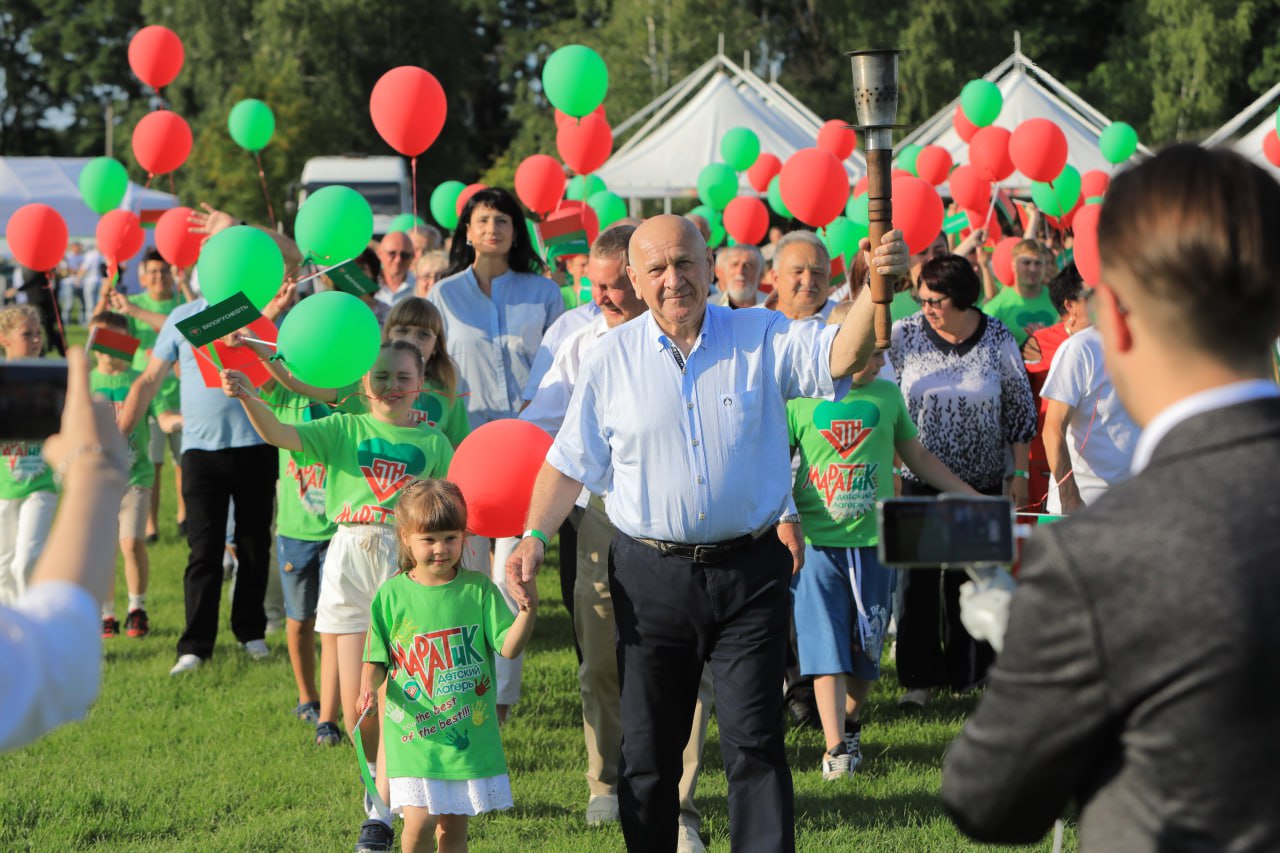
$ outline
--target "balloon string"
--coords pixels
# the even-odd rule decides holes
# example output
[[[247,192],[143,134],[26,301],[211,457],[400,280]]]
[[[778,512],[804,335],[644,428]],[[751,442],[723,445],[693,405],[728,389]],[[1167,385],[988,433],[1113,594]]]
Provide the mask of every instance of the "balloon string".
[[[152,180],[154,177],[153,173],[148,172],[147,178],[144,184],[144,189],[148,189]]]
[[[257,165],[257,170],[265,200],[269,216],[274,228],[279,231],[279,225],[274,214],[273,207],[269,195],[264,170],[259,151],[252,152]]]
[[[55,291],[54,286],[53,270],[48,270],[46,274],[47,283],[46,288],[49,292],[52,305],[52,310],[55,317],[59,335],[62,345],[62,350],[65,356],[67,348],[67,340]]]
[[[412,211],[414,228],[416,231],[418,222],[417,205],[417,176],[416,172],[417,158],[415,155],[411,160],[412,200]]]

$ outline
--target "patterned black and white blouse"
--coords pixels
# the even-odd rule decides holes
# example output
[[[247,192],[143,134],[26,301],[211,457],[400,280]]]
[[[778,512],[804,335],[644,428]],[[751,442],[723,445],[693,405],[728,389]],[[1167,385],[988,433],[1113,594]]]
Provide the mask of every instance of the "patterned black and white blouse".
[[[1001,322],[991,322],[984,313],[974,334],[959,345],[943,340],[920,313],[894,323],[889,358],[898,374],[898,380],[921,442],[961,479],[979,491],[997,490],[1011,469],[1010,445],[1032,441],[1038,420],[1026,370],[1015,340]],[[909,470],[903,476],[919,481]]]

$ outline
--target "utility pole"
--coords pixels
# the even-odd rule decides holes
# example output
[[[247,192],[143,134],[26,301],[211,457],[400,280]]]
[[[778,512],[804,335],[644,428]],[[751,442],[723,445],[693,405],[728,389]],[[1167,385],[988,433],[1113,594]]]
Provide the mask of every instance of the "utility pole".
[[[114,114],[114,103],[109,101],[106,106],[105,111],[105,157],[112,157],[113,145]]]

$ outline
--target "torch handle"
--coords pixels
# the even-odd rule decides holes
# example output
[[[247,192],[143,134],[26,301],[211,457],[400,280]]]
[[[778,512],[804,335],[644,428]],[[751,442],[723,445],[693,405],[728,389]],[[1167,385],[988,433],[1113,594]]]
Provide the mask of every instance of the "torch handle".
[[[891,159],[893,150],[886,148],[876,148],[866,151],[868,170],[868,191],[869,235],[872,251],[881,245],[881,240],[892,228]],[[870,266],[870,283],[872,299],[875,304],[874,329],[877,349],[888,349],[890,344],[891,324],[890,304],[893,299],[893,280],[882,275],[873,260]]]

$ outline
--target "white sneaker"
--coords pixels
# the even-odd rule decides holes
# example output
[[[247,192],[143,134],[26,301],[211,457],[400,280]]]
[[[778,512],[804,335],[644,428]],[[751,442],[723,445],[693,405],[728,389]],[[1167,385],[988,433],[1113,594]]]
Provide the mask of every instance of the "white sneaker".
[[[254,660],[262,660],[269,657],[270,651],[264,640],[258,639],[243,643],[242,647],[247,654]]]
[[[832,755],[828,752],[824,752],[822,760],[821,768],[824,781],[833,781],[853,775],[853,759],[846,751],[838,755]]]
[[[590,797],[586,812],[586,822],[588,826],[597,826],[609,823],[615,823],[619,821],[619,810],[618,799],[616,795],[594,795]]]
[[[194,670],[203,665],[204,661],[201,657],[193,654],[184,654],[179,656],[176,662],[169,672],[170,677],[176,675]]]
[[[680,823],[678,828],[676,853],[705,853],[706,849],[697,830],[684,823]]]

